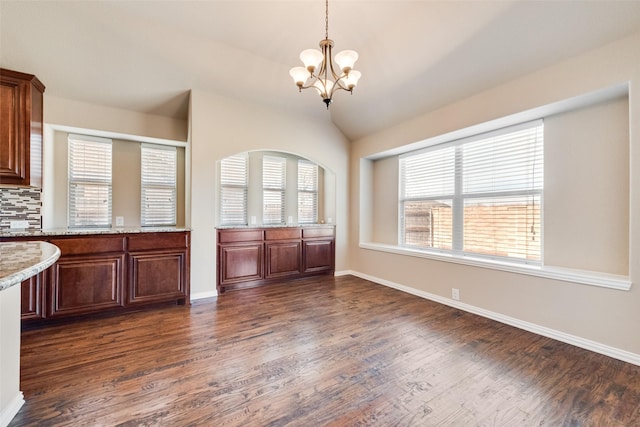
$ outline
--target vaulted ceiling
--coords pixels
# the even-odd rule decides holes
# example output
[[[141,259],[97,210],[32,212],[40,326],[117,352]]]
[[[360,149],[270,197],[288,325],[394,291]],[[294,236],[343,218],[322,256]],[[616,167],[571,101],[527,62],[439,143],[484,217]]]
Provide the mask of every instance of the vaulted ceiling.
[[[335,41],[335,51],[352,48],[361,54],[355,68],[364,74],[352,96],[345,92],[338,92],[328,113],[316,92],[298,92],[287,71],[298,64],[300,50],[315,47],[324,36],[324,0],[256,1],[0,1],[0,66],[39,75],[51,95],[119,108],[175,117],[186,117],[189,89],[209,91],[278,109],[319,117],[328,114],[349,139],[355,139],[479,92],[516,77],[640,31],[640,1],[432,1],[330,0],[329,7],[329,37]]]

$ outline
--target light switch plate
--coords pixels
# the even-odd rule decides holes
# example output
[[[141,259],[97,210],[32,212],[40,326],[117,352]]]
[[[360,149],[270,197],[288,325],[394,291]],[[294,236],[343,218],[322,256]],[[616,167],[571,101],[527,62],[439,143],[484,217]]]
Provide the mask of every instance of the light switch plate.
[[[30,226],[29,222],[25,220],[19,220],[15,221],[10,221],[10,228],[13,229],[28,229]]]

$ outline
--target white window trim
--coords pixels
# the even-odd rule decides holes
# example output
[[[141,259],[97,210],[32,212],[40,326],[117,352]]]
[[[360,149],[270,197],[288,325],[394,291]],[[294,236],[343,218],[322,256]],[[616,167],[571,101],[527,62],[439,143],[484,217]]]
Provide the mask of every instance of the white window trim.
[[[504,261],[482,259],[470,256],[462,257],[444,253],[437,253],[427,250],[420,250],[385,244],[360,242],[359,247],[365,249],[432,260],[441,261],[489,269],[533,276],[601,287],[625,291],[629,291],[633,285],[629,276],[620,275],[559,267],[509,263]]]

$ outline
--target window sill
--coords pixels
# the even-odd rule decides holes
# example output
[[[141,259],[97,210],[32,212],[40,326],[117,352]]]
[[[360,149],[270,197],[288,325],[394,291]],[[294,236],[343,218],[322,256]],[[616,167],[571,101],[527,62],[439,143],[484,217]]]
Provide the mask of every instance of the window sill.
[[[440,253],[435,253],[392,245],[376,243],[365,243],[361,242],[358,247],[365,249],[434,260],[454,263],[521,274],[582,284],[626,291],[631,290],[632,282],[628,276],[617,275],[590,271],[548,266],[536,266],[515,264],[469,257],[461,257]]]

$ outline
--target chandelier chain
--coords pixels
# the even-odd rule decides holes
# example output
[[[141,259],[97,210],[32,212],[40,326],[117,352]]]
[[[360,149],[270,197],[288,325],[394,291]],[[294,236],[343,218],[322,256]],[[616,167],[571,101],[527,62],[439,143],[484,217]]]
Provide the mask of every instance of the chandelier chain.
[[[326,0],[325,5],[325,39],[328,39],[328,0]]]

